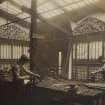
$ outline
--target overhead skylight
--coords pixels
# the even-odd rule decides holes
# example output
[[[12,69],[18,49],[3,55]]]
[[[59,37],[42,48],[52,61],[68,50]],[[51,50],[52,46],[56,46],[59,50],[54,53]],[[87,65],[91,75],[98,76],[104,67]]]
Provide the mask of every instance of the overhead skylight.
[[[77,9],[78,7],[78,6],[74,4],[72,5],[71,5],[64,7],[66,10],[70,11],[74,9]]]
[[[8,7],[7,11],[12,14],[16,14],[15,15],[21,12],[23,12],[18,8],[17,8],[9,3],[8,2]]]
[[[31,17],[29,17],[24,20],[30,23],[31,23]],[[37,23],[38,22],[41,20],[37,19]]]
[[[70,5],[63,7],[67,10],[70,11],[80,8],[85,7],[87,5],[91,4],[92,2],[84,0],[85,1],[81,1]]]
[[[54,0],[59,5],[62,7],[60,9],[59,6],[53,4],[55,3],[51,1],[54,1],[52,0],[37,0],[37,4],[38,8],[37,6],[38,14],[39,14],[45,18],[50,18],[58,15],[63,13],[62,8],[63,8],[68,11],[76,10],[81,7],[83,7],[89,4],[93,3],[93,1],[96,2],[100,0]],[[28,7],[26,8],[31,8],[31,0],[11,0],[17,3],[18,5]],[[20,14],[19,13],[21,13],[21,10],[17,9],[18,8],[13,8],[13,6],[9,6],[10,8],[9,13],[16,14],[18,13],[19,15],[20,18],[25,18],[23,17],[28,16],[26,13]],[[2,8],[5,8],[6,6],[6,4],[3,6],[4,3],[2,3]]]
[[[27,18],[27,19],[24,20],[28,22],[31,23],[31,18]]]
[[[105,13],[101,12],[103,13],[97,13],[93,15],[90,15],[93,17],[105,22]]]
[[[59,5],[64,6],[68,4],[71,4],[75,2],[79,1],[81,0],[56,0],[57,3],[59,3]]]
[[[39,5],[37,6],[42,5],[47,2],[51,0],[37,0],[37,5]]]
[[[27,13],[24,12],[20,14],[19,13],[18,17],[23,18],[29,17],[31,16]]]
[[[37,0],[37,6],[38,14],[45,18],[52,18],[63,13],[63,12],[62,8],[66,10],[64,11],[68,11],[72,12],[71,11],[79,9],[79,8],[89,6],[89,5],[94,3],[94,4],[99,1],[101,0]],[[22,5],[23,6],[27,8],[31,8],[31,0],[8,0],[8,2],[6,1],[0,4],[0,9],[1,9],[11,14],[15,14],[14,15],[19,17],[20,18],[24,18],[30,16],[29,14],[21,10]],[[13,1],[15,3],[10,3],[10,1]],[[53,1],[55,1],[55,5],[54,3]],[[29,22],[31,21],[29,20],[28,20]],[[27,9],[26,10],[27,12]]]
[[[38,13],[45,12],[49,10],[51,10],[57,7],[53,4],[54,3],[48,2],[44,4],[43,5],[38,7]]]
[[[22,6],[27,6],[25,7],[31,8],[31,0],[10,0],[13,1]]]
[[[83,1],[76,4],[79,5],[81,7],[87,6],[86,5],[90,2],[86,3],[86,1]]]
[[[41,15],[45,18],[50,18],[61,14],[64,13],[61,9],[58,9],[51,12],[49,12],[42,14]]]
[[[22,6],[23,5],[22,0],[11,0]]]
[[[99,0],[92,0],[90,1],[97,2],[101,0]]]
[[[0,26],[7,23],[7,20],[4,19],[0,17],[1,22],[0,20]]]
[[[8,2],[5,2],[0,5],[0,9],[2,9],[7,12],[12,14],[16,14],[15,15],[21,12],[21,10],[12,5]]]
[[[31,8],[31,0],[21,0],[23,3],[24,6],[28,7],[28,8]],[[20,1],[20,0],[19,0]]]

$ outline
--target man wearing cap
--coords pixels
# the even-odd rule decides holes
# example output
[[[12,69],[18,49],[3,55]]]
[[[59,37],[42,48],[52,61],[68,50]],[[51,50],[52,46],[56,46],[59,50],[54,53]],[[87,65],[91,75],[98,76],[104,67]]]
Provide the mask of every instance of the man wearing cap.
[[[25,66],[29,61],[28,57],[26,55],[22,55],[20,59],[18,60],[17,64],[16,64],[12,67],[13,79],[14,82],[20,82],[18,83],[23,82],[24,82],[25,79],[30,79],[31,77],[40,78],[40,75],[34,73],[28,70]]]
[[[101,68],[96,71],[92,72],[91,71],[92,77],[95,77],[95,74],[100,73],[102,74],[104,81],[105,79],[105,60],[101,55],[98,59],[99,63],[101,64]]]

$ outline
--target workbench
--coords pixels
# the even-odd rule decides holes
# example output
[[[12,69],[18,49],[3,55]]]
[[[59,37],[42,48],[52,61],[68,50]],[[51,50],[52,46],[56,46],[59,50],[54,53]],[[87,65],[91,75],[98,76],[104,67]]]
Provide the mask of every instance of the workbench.
[[[70,89],[70,85],[73,85],[69,83],[59,82],[61,83],[57,82],[59,83],[55,83],[48,85],[50,86],[44,85],[43,84],[43,83],[37,87],[42,88],[43,88],[48,91],[48,90],[50,91],[49,94],[53,94],[52,96],[52,100],[57,99],[55,100],[59,100],[59,102],[63,100],[63,102],[65,105],[67,105],[65,104],[70,105],[70,103],[74,104],[74,105],[78,104],[83,105],[104,105],[103,100],[104,95],[104,91],[98,89],[92,88],[90,88],[86,86],[83,84],[78,84],[78,89],[76,93],[74,94],[72,94],[72,90]]]
[[[103,95],[101,99],[102,99],[102,105],[105,105],[105,82],[101,83],[88,83],[84,85],[87,86],[89,88],[93,89],[97,89],[103,91]]]
[[[12,94],[13,90],[12,88],[8,87],[8,85],[3,88],[4,87],[0,87],[2,90],[1,89],[0,93],[3,93],[3,98],[0,94],[2,104],[6,104],[9,103],[11,105],[17,105],[18,102],[18,105],[50,105],[105,105],[103,102],[104,96],[104,91],[97,89],[90,88],[82,84],[75,84],[78,85],[78,90],[75,94],[71,92],[70,86],[73,84],[69,81],[70,82],[58,81],[59,82],[52,81],[48,83],[49,80],[46,80],[41,82],[35,86],[29,87],[31,86],[26,86],[24,94],[22,94],[20,98],[20,96],[13,96],[16,94]],[[17,99],[13,98],[16,97]],[[3,99],[4,96],[4,101]]]

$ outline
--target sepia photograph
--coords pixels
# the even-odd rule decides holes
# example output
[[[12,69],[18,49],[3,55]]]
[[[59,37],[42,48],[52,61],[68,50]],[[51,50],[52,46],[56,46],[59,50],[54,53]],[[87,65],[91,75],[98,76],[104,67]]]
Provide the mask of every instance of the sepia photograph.
[[[0,105],[105,105],[105,0],[0,0]]]

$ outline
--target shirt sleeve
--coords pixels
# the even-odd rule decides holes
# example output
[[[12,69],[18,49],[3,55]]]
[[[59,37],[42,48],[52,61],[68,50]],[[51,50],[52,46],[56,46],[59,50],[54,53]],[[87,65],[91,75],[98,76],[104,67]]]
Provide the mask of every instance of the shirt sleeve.
[[[25,72],[29,75],[37,77],[41,77],[40,76],[39,74],[36,74],[27,69],[24,65],[23,67]]]

